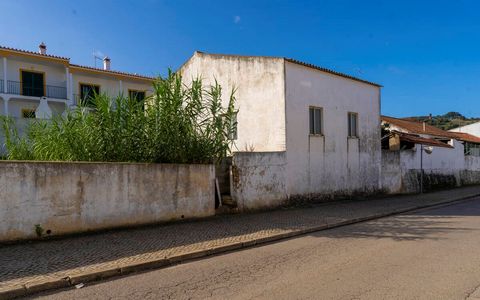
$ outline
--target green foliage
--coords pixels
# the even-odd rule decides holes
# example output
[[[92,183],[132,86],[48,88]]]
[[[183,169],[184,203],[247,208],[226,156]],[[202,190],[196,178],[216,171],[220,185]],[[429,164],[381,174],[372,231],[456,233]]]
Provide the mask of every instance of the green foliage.
[[[444,130],[448,130],[480,121],[480,118],[467,118],[461,114],[457,112],[449,112],[443,115],[431,116],[419,116],[407,118],[409,119],[422,122],[426,122],[426,123]]]
[[[37,120],[29,125],[24,136],[19,135],[13,119],[6,118],[3,123],[8,159],[21,160],[69,161],[143,162],[170,163],[212,163],[220,160],[229,154],[233,141],[229,139],[236,127],[235,119],[236,115],[234,89],[230,95],[227,107],[222,106],[222,89],[218,83],[208,87],[204,87],[201,80],[196,79],[189,85],[184,84],[180,75],[170,72],[166,78],[158,78],[153,85],[154,94],[143,102],[121,96],[111,99],[104,94],[95,96],[93,100],[94,108],[80,106],[72,110],[68,110],[64,116],[55,116],[50,120]]]

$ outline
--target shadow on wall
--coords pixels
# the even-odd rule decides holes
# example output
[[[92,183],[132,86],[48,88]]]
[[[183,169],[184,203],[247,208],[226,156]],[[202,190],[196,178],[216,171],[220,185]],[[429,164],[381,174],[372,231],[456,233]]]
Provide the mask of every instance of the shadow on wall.
[[[459,186],[460,182],[457,182],[456,177],[452,174],[446,174],[432,173],[424,172],[423,179],[423,183],[424,191],[433,191],[443,189],[453,188]],[[402,192],[420,192],[421,176],[421,170],[408,170],[403,177],[402,182]]]
[[[7,245],[0,247],[0,283],[20,277],[54,273],[79,267],[97,264],[107,264],[119,259],[155,252],[156,257],[168,257],[175,253],[186,253],[202,247],[210,247],[214,245],[222,245],[226,242],[245,242],[258,235],[284,232],[284,230],[299,230],[375,214],[402,207],[412,207],[412,203],[419,203],[417,198],[410,196],[397,196],[386,201],[382,199],[344,203],[334,203],[327,205],[319,205],[304,209],[287,209],[264,213],[242,214],[216,217],[196,222],[189,222],[106,232],[66,239],[28,243],[19,245]],[[467,231],[472,229],[449,226],[457,215],[480,216],[480,202],[452,212],[448,208],[432,210],[421,214],[410,214],[319,232],[311,236],[335,238],[389,238],[399,241],[425,239],[432,239],[434,234],[452,231]]]

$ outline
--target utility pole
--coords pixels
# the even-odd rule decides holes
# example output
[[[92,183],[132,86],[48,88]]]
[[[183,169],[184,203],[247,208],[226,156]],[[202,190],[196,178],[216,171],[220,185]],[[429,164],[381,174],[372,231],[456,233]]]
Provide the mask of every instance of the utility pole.
[[[420,165],[421,172],[420,183],[420,192],[422,195],[423,191],[423,176],[424,178],[423,173],[424,173],[423,170],[423,144],[421,144],[421,148],[420,151],[421,149],[420,153],[421,151],[420,158],[421,158]]]

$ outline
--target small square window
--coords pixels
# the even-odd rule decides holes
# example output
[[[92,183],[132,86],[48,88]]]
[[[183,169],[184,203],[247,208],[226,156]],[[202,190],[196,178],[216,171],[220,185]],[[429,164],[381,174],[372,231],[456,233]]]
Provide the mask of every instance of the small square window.
[[[22,117],[25,118],[36,118],[36,113],[34,109],[22,109]]]
[[[349,112],[348,115],[348,137],[358,137],[358,115],[357,113]]]
[[[310,107],[309,110],[309,129],[310,127],[309,133],[312,135],[322,135],[323,133],[322,122],[323,124],[323,110],[322,108],[314,107]]]

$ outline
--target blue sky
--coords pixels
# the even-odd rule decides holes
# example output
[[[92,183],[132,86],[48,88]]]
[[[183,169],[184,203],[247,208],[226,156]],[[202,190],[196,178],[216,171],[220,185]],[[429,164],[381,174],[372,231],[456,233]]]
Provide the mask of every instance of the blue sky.
[[[41,40],[47,44],[49,53],[69,57],[74,64],[94,65],[92,52],[111,56],[113,69],[152,75],[165,74],[168,67],[176,69],[196,50],[218,53],[285,56],[330,68],[382,84],[382,113],[394,116],[441,114],[450,111],[458,111],[468,116],[480,116],[480,1],[262,1],[180,1],[43,1],[1,0],[0,5],[0,44],[34,51]]]

